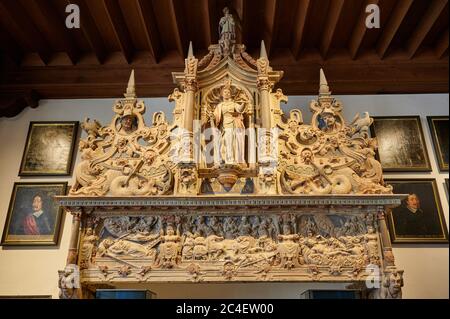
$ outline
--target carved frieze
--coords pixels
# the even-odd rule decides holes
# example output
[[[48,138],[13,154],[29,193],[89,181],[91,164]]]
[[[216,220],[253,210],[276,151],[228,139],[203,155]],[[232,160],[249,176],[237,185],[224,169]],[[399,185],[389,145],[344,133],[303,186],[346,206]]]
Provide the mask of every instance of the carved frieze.
[[[136,276],[151,278],[155,271],[165,272],[168,279],[172,270],[186,270],[190,275],[181,280],[197,280],[202,273],[204,282],[215,273],[213,281],[228,280],[240,275],[241,270],[250,271],[260,274],[252,279],[267,278],[274,271],[278,280],[289,277],[292,270],[310,275],[312,267],[318,271],[334,275],[346,272],[350,277],[357,268],[361,273],[368,264],[380,265],[380,245],[376,231],[375,219],[368,215],[291,214],[282,215],[270,214],[250,216],[238,216],[230,214],[219,216],[195,215],[135,216],[102,217],[94,232],[90,227],[85,233],[81,242],[81,268],[84,273],[96,273],[104,277],[106,269],[109,273],[116,271],[118,278]]]

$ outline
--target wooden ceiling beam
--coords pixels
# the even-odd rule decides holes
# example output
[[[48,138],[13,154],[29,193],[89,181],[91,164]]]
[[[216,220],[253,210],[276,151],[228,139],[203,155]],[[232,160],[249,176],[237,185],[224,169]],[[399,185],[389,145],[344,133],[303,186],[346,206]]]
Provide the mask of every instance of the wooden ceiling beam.
[[[297,6],[294,24],[293,33],[293,42],[291,48],[292,54],[297,61],[301,53],[304,36],[305,27],[309,9],[310,9],[311,0],[299,0]]]
[[[184,24],[182,2],[179,0],[165,0],[169,2],[169,6],[170,10],[169,14],[175,34],[175,39],[178,52],[182,59],[184,60],[187,55],[188,49],[189,41],[186,36],[186,29]]]
[[[103,5],[109,21],[113,30],[118,41],[123,54],[128,64],[131,64],[133,59],[134,54],[134,50],[131,38],[123,15],[120,7],[117,0],[101,0]]]
[[[440,59],[444,56],[446,51],[448,50],[449,44],[449,29],[447,29],[440,37],[436,44],[435,51],[437,58]]]
[[[50,46],[47,41],[42,35],[36,26],[32,21],[30,17],[25,13],[25,9],[20,5],[19,1],[15,0],[2,0],[0,3],[0,10],[7,13],[10,18],[11,23],[14,23],[17,30],[21,30],[20,31],[23,37],[33,48],[38,54],[43,63],[46,65],[49,63],[52,53]]]
[[[406,16],[414,1],[415,0],[402,0],[397,2],[397,4],[390,16],[388,21],[386,25],[383,29],[382,33],[377,43],[376,47],[376,51],[380,58],[380,59],[384,59],[390,47],[393,40]]]
[[[148,47],[154,62],[157,63],[159,62],[163,54],[163,49],[161,41],[159,36],[159,32],[156,25],[156,20],[153,8],[152,7],[151,2],[143,0],[136,0],[136,6],[138,10],[141,23],[144,29],[145,36]]]
[[[366,22],[367,16],[366,7],[371,4],[379,5],[379,0],[366,0],[364,6],[362,7],[362,11],[359,17],[356,25],[349,41],[349,49],[351,57],[354,61],[357,57],[361,48],[361,45],[363,41],[367,31]]]
[[[39,102],[40,98],[36,91],[32,90],[28,90],[30,91],[12,93],[4,94],[0,94],[0,117],[4,117],[11,118],[19,114],[23,110],[27,107],[36,108],[39,106]]]
[[[207,46],[213,44],[213,35],[215,31],[214,25],[215,21],[213,21],[214,19],[214,10],[213,12],[214,5],[214,1],[212,0],[202,0],[202,13],[204,17],[205,21],[206,28],[205,29],[205,39]]]
[[[446,6],[448,2],[447,0],[433,0],[418,25],[409,39],[406,47],[408,54],[409,58],[411,59],[415,56],[423,42],[426,37]]]
[[[281,8],[280,10],[282,0],[266,0],[266,6],[265,27],[263,37],[265,44],[267,52],[268,57],[270,58],[275,48],[276,44],[277,35],[279,28],[279,22],[281,18]]]
[[[248,36],[249,38],[249,25],[250,19],[247,18],[247,17],[249,13],[249,7],[251,7],[249,4],[248,0],[234,0],[233,4],[237,13],[239,19],[238,24],[239,22],[239,26],[237,32],[237,41],[239,41],[244,44],[247,44],[249,41]],[[220,21],[216,21],[216,30],[218,27],[218,22]],[[222,13],[222,9],[221,7],[220,13]]]
[[[22,60],[24,55],[23,51],[13,38],[12,38],[10,34],[1,28],[0,29],[0,43],[3,43],[7,45],[4,45],[0,46],[0,52],[3,52],[16,66],[20,66]]]
[[[80,23],[81,30],[85,38],[89,44],[93,51],[97,60],[101,64],[103,64],[107,56],[107,51],[105,47],[104,42],[92,16],[87,5],[85,0],[68,0],[67,3],[70,4],[74,4],[78,5],[82,13],[82,17]]]
[[[65,25],[65,21],[57,11],[53,5],[50,1],[34,0],[30,0],[33,1],[40,12],[40,14],[46,18],[45,20],[49,29],[53,32],[52,36],[55,36],[57,40],[61,45],[68,56],[72,64],[76,65],[80,57],[80,51],[76,46],[74,40],[68,31],[67,27]]]
[[[281,59],[280,55],[271,61],[271,66],[275,69],[285,70],[285,76],[279,85],[288,95],[312,95],[317,94],[318,84],[310,79],[317,79],[317,73],[321,66],[325,67],[329,76],[332,80],[331,88],[335,94],[373,94],[390,93],[394,94],[419,93],[448,93],[448,60],[437,60],[433,55],[416,59],[412,61],[404,59],[380,60],[377,55],[373,54],[362,59],[352,60],[348,58],[337,58],[331,62],[323,62],[319,53],[315,54],[307,59],[294,62],[290,56],[290,52],[286,52],[285,58]],[[121,96],[126,86],[126,79],[129,75],[129,65],[124,64],[96,66],[79,65],[75,68],[71,66],[26,68],[6,70],[1,79],[0,86],[0,94],[28,91],[34,89],[43,98],[115,98]],[[174,88],[171,71],[182,71],[185,66],[178,62],[169,64],[135,64],[136,72],[139,76],[139,92],[140,96],[156,97],[167,96]],[[177,56],[172,62],[179,61]]]
[[[331,0],[329,8],[325,26],[324,27],[320,43],[320,52],[323,58],[326,59],[329,52],[330,47],[332,43],[337,24],[341,15],[345,0]]]

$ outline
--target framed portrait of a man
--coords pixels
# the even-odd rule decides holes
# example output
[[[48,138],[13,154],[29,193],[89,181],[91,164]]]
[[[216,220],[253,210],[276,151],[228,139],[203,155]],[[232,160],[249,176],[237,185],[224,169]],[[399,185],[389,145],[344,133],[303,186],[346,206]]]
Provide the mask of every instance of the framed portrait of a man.
[[[67,186],[67,182],[55,183],[15,183],[13,189],[3,233],[1,244],[4,246],[16,246],[45,245],[52,246],[58,244],[62,214],[62,209],[57,205],[53,199],[54,195],[66,195]]]
[[[30,122],[29,129],[20,167],[19,176],[65,176],[70,175],[72,167],[72,161],[78,130],[79,122]]]
[[[395,194],[408,194],[407,198],[403,200],[400,206],[392,209],[388,219],[391,239],[393,243],[448,243],[448,232],[437,188],[437,184],[435,179],[386,179],[386,183],[392,185]]]
[[[374,121],[370,128],[371,136],[377,139],[378,149],[376,153],[377,158],[382,164],[383,171],[388,172],[405,172],[409,171],[420,172],[426,172],[431,171],[431,167],[427,149],[423,133],[420,116],[399,116],[397,117],[373,117]]]
[[[439,167],[440,171],[449,171],[449,116],[429,116],[427,118],[433,142],[437,160]]]

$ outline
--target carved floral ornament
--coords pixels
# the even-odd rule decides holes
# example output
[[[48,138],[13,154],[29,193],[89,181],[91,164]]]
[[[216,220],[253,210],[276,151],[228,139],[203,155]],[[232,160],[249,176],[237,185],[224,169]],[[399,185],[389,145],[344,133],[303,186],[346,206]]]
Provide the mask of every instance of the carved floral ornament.
[[[172,73],[177,86],[168,99],[174,103],[173,120],[169,122],[163,112],[154,112],[151,125],[146,125],[143,116],[147,108],[136,96],[134,70],[131,74],[124,98],[115,103],[113,120],[105,127],[95,120],[86,119],[82,125],[86,135],[80,142],[81,161],[75,169],[76,182],[67,197],[57,198],[70,212],[75,206],[83,211],[78,256],[82,284],[142,282],[301,281],[366,281],[371,275],[366,269],[379,268],[380,297],[401,297],[402,271],[396,269],[388,237],[382,235],[386,230],[385,220],[379,217],[388,208],[401,200],[392,194],[392,187],[384,183],[381,165],[375,158],[376,140],[369,137],[368,130],[373,121],[367,112],[347,123],[342,115],[343,105],[332,96],[324,72],[320,69],[320,85],[318,99],[310,103],[311,123],[304,123],[302,111],[295,108],[286,117],[279,105],[288,101],[281,89],[272,90],[284,73],[272,70],[263,43],[259,59],[254,60],[245,51],[245,46],[236,42],[236,24],[228,10],[220,23],[220,44],[210,46],[210,53],[198,62],[190,46],[183,73]],[[60,272],[60,281],[71,280],[71,271]],[[65,296],[73,295],[61,284]]]

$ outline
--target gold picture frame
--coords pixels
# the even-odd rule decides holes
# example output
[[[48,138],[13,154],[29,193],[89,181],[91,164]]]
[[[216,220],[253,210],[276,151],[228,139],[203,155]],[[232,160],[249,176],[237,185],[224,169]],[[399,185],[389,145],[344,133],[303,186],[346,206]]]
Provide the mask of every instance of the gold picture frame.
[[[19,172],[19,176],[67,176],[71,174],[73,162],[73,156],[75,147],[75,143],[78,136],[79,121],[60,121],[56,122],[44,121],[34,121],[30,123]]]
[[[439,168],[440,171],[449,171],[449,122],[449,116],[428,116],[427,119],[432,139]]]
[[[384,116],[380,117],[373,117],[374,121],[370,128],[371,136],[377,138],[378,148],[376,155],[382,166],[384,172],[429,172],[432,170],[420,118],[419,116]]]
[[[65,195],[67,192],[67,182],[35,182],[31,183],[16,183],[14,184],[3,233],[1,243],[2,246],[57,246],[59,241],[61,224],[62,223],[63,211],[52,198],[57,195]]]
[[[391,240],[393,244],[408,243],[412,244],[441,243],[448,243],[448,232],[445,219],[443,212],[438,190],[436,179],[386,179],[385,182],[393,186],[395,194],[409,194],[408,198],[405,199],[400,206],[392,209],[387,218],[389,227]]]

